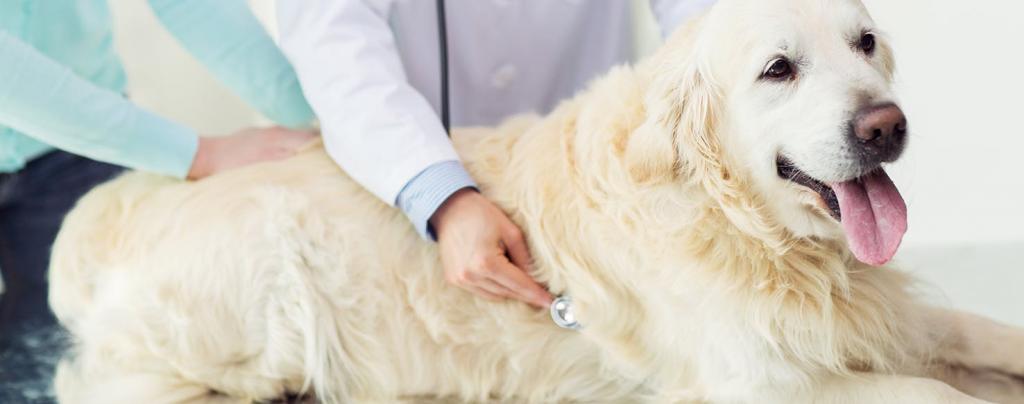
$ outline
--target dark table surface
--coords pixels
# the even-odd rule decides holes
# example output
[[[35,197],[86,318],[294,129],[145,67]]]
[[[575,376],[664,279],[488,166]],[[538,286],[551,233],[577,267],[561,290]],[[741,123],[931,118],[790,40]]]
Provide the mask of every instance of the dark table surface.
[[[68,347],[69,335],[58,326],[50,324],[27,329],[1,330],[0,341],[0,404],[39,404],[55,402],[52,386],[53,375],[56,364]]]

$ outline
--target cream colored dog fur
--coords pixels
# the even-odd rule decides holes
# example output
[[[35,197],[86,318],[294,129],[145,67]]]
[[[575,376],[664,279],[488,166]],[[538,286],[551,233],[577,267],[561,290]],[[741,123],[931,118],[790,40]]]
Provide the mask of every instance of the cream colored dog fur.
[[[51,307],[76,338],[76,347],[61,365],[55,386],[62,402],[79,403],[246,402],[272,399],[307,390],[324,402],[384,402],[442,397],[468,401],[539,402],[982,403],[966,393],[1002,400],[1020,399],[1024,364],[1024,334],[975,317],[929,308],[915,301],[906,273],[859,263],[847,247],[841,228],[811,191],[777,177],[775,163],[778,150],[789,150],[797,163],[823,172],[835,170],[808,148],[834,148],[846,115],[860,100],[891,101],[892,53],[882,36],[874,56],[859,55],[848,39],[877,28],[857,0],[724,0],[706,16],[678,32],[654,57],[633,67],[619,67],[546,117],[518,117],[497,128],[460,129],[453,137],[464,161],[485,194],[510,214],[527,235],[535,261],[533,275],[554,293],[572,295],[584,329],[578,332],[556,328],[546,314],[514,302],[494,303],[481,300],[446,283],[434,244],[421,240],[399,211],[380,202],[343,174],[318,145],[290,160],[242,169],[197,182],[183,182],[141,173],[128,174],[89,193],[69,215],[55,247],[51,273]],[[767,62],[779,53],[803,57],[798,77],[788,84],[756,80]]]

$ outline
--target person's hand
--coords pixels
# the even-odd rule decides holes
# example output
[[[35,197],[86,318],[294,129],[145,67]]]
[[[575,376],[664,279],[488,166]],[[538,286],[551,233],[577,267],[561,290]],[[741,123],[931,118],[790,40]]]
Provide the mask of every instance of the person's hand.
[[[187,177],[193,180],[201,179],[228,170],[260,162],[283,159],[293,155],[316,136],[314,132],[275,127],[268,128],[251,128],[242,130],[231,135],[219,137],[200,137],[198,149]]]
[[[435,213],[430,220],[438,238],[440,253],[447,281],[493,301],[511,298],[542,308],[549,306],[552,301],[551,295],[527,274],[532,261],[521,231],[501,210],[479,193],[470,189],[464,189],[452,195]]]

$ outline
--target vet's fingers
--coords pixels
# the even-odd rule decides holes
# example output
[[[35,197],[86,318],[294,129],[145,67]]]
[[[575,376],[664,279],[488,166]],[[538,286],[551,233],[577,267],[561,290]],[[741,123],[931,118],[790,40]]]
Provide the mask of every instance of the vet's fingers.
[[[503,235],[503,240],[508,256],[519,271],[512,271],[510,279],[506,279],[505,285],[515,290],[519,290],[523,301],[542,307],[547,307],[553,300],[552,296],[542,287],[529,276],[532,266],[532,258],[523,234],[518,227],[513,226]],[[518,289],[508,283],[514,283],[518,285]]]
[[[541,308],[545,308],[549,306],[553,299],[549,293],[523,271],[506,260],[499,262],[497,268],[492,272],[491,277],[494,281],[511,291],[516,299]]]
[[[293,130],[285,128],[279,128],[279,132],[276,133],[275,141],[280,150],[285,156],[289,156],[306,147],[317,137],[313,132],[300,130]]]
[[[511,292],[492,282],[482,282],[478,284],[464,286],[463,289],[491,301],[498,302],[506,300],[509,296]]]
[[[502,300],[510,298],[516,298],[515,293],[504,286],[492,280],[488,279],[480,282],[473,286],[487,293],[488,295],[497,296]]]
[[[316,133],[317,132],[303,130],[299,131],[291,131],[291,134],[288,136],[291,144],[296,147],[303,147],[318,137]]]
[[[513,264],[518,267],[524,272],[528,273],[532,265],[532,258],[522,233],[518,228],[513,225],[509,231],[508,229],[502,237],[502,241]]]

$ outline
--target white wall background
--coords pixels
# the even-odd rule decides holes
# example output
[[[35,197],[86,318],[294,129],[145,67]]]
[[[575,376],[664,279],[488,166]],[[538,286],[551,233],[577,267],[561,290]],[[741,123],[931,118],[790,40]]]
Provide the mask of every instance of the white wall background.
[[[148,2],[135,0],[109,0],[115,19],[116,43],[128,73],[130,97],[137,103],[156,111],[163,115],[189,125],[206,134],[226,134],[248,125],[268,123],[253,110],[216,80],[176,42],[174,38],[164,30],[148,6]],[[254,12],[274,31],[273,0],[249,0]]]
[[[906,267],[934,285],[933,294],[951,305],[1024,326],[1024,189],[1024,100],[1024,23],[1024,2],[1012,0],[864,0],[878,23],[890,36],[897,51],[898,87],[912,127],[912,142],[906,156],[894,167],[893,176],[907,200],[910,214],[910,227],[902,257]]]
[[[897,52],[902,103],[912,123],[912,144],[905,158],[891,170],[909,205],[910,228],[902,255],[904,266],[936,286],[933,290],[937,300],[1024,326],[1024,242],[1024,120],[1024,19],[1024,2],[1013,0],[864,0],[881,28],[891,37]],[[133,100],[208,133],[223,133],[245,125],[261,122],[258,116],[206,74],[159,26],[143,1],[113,0],[120,35],[117,40],[129,72]],[[273,27],[273,0],[251,0],[257,12]],[[650,38],[655,29],[648,21],[639,28]]]
[[[1024,242],[1024,123],[1021,119],[1024,114],[1024,2],[1009,0],[865,0],[878,24],[889,33],[896,47],[899,70],[898,82],[904,105],[912,126],[912,144],[905,159],[898,164],[894,176],[902,186],[910,208],[912,230],[906,242],[911,245],[937,243]]]

